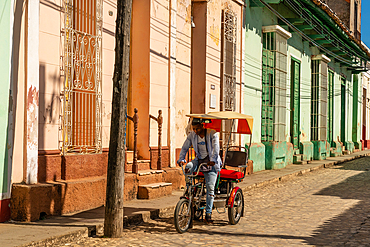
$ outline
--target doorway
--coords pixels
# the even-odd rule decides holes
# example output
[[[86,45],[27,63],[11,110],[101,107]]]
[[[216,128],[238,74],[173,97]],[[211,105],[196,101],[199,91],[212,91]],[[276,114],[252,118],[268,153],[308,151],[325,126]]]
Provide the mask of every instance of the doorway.
[[[300,61],[296,60],[297,59],[292,58],[291,63],[291,116],[290,118],[291,124],[290,123],[291,128],[290,133],[291,131],[291,140],[294,149],[299,149],[299,135],[300,135],[299,131],[300,125]]]
[[[343,76],[341,79],[341,122],[340,126],[341,130],[340,131],[341,135],[340,138],[342,143],[344,144],[345,140],[345,136],[346,130],[345,132],[346,114],[346,110],[345,112],[346,106],[346,85],[346,80]]]

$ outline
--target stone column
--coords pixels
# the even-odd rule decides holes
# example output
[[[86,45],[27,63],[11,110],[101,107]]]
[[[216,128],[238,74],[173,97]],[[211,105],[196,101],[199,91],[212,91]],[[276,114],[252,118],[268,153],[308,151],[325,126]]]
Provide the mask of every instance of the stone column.
[[[26,156],[24,174],[24,181],[28,184],[33,184],[37,183],[38,161],[38,124],[39,90],[39,10],[40,0],[28,0],[27,33],[27,54],[26,52],[27,67],[26,84],[27,82],[26,102],[25,137],[25,144]]]

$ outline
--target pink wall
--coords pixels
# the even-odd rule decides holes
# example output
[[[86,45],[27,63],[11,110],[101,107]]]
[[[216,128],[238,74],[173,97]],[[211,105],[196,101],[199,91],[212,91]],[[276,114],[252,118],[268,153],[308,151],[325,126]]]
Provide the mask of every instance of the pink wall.
[[[240,83],[241,73],[240,47],[242,28],[239,23],[242,19],[241,13],[242,7],[238,1],[217,0],[208,2],[185,0],[176,2],[176,31],[174,35],[176,60],[174,72],[170,70],[169,58],[170,54],[170,10],[169,1],[133,0],[133,8],[131,70],[131,85],[129,93],[129,115],[133,115],[133,108],[138,107],[140,120],[139,129],[139,157],[149,159],[149,146],[157,146],[157,123],[149,119],[149,113],[157,117],[159,108],[163,111],[164,121],[163,125],[162,146],[169,145],[169,130],[174,131],[175,140],[171,140],[177,148],[181,147],[185,137],[184,130],[188,119],[184,116],[191,112],[207,112],[211,110],[219,110],[220,98],[221,12],[227,2],[238,16],[237,73],[237,82]],[[62,30],[64,25],[64,15],[61,11],[41,2],[40,7],[40,68],[39,150],[59,150],[62,139],[60,128],[62,111],[61,93],[64,86],[63,58],[64,52],[64,38]],[[14,59],[16,88],[13,89],[15,97],[13,104],[15,120],[15,130],[14,149],[18,153],[13,157],[12,182],[21,182],[23,177],[24,152],[25,88],[25,20],[24,6],[20,6],[16,2],[15,11],[15,50]],[[103,0],[102,81],[102,138],[103,148],[108,148],[109,142],[111,111],[112,83],[114,60],[116,4],[107,0]],[[170,73],[175,73],[175,94],[170,96]],[[210,94],[216,95],[216,109],[209,109]],[[132,126],[129,124],[128,141],[129,148],[133,148],[132,133]],[[191,28],[191,7],[192,3],[195,28]],[[175,119],[169,119],[169,109],[175,110]],[[54,2],[58,7],[62,7],[61,0]],[[175,104],[169,103],[172,96]],[[237,88],[238,98],[241,90]],[[211,89],[211,85],[215,85],[215,89]]]
[[[38,144],[39,150],[52,150],[56,151],[60,149],[62,138],[61,131],[62,99],[61,94],[64,87],[64,75],[63,66],[64,46],[64,36],[62,31],[64,24],[64,15],[62,9],[62,0],[57,0],[55,3],[56,7],[40,2],[39,53],[39,111]],[[17,154],[13,156],[12,179],[13,183],[21,182],[24,176],[25,152],[25,138],[24,134],[25,122],[25,101],[26,93],[24,89],[26,86],[26,36],[25,30],[26,28],[26,3],[15,2],[15,9],[14,34],[14,45],[13,62],[14,74],[13,78],[14,82],[13,94],[14,128],[14,151]],[[102,79],[103,111],[103,134],[102,138],[103,148],[108,147],[109,137],[112,88],[111,89],[114,60],[114,41],[116,5],[110,1],[104,1],[103,2],[103,63]],[[113,11],[113,16],[108,15],[109,11]]]

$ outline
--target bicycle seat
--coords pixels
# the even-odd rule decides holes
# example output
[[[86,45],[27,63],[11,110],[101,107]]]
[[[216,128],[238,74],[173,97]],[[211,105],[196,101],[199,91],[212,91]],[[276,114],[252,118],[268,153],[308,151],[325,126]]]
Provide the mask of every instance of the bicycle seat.
[[[220,174],[220,178],[225,179],[238,180],[244,178],[244,173],[233,170],[228,170],[224,168],[222,168],[219,174]],[[201,172],[199,172],[198,175],[198,177],[204,177],[204,174]],[[194,172],[193,174],[195,175],[196,173]]]
[[[233,170],[221,169],[220,174],[222,179],[227,179],[238,180],[244,178],[244,173],[237,171]]]

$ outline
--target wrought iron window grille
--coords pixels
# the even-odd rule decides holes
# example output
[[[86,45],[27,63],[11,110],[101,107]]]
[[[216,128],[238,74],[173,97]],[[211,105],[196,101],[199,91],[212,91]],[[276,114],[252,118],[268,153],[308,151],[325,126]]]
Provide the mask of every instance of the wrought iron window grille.
[[[312,65],[311,88],[311,141],[327,140],[327,122],[328,100],[328,69],[327,62],[320,60],[312,60]]]
[[[102,52],[102,0],[63,0],[64,18],[64,76],[63,107],[62,124],[61,128],[62,132],[62,145],[61,150],[63,155],[74,153],[98,153],[102,152]]]

